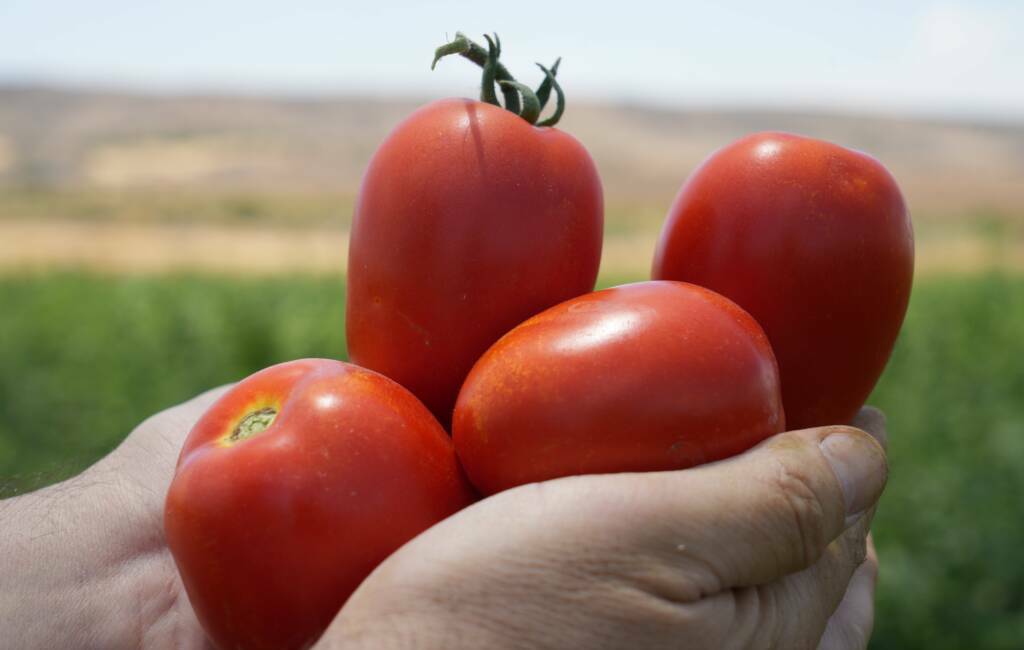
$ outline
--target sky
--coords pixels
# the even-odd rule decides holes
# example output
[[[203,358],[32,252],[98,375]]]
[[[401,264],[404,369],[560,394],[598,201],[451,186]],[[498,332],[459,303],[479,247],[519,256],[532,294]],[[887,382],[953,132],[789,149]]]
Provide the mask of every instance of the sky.
[[[432,50],[459,30],[482,42],[481,34],[497,30],[504,45],[503,61],[518,78],[534,86],[541,78],[533,62],[549,63],[563,56],[559,78],[569,98],[642,102],[669,106],[801,108],[941,116],[986,117],[1024,122],[1024,0],[810,2],[774,1],[660,2],[651,0],[546,2],[344,1],[178,0],[172,3],[143,0],[0,0],[0,82],[90,85],[161,92],[223,92],[440,96],[477,94],[478,71],[465,60],[447,59],[430,72]]]

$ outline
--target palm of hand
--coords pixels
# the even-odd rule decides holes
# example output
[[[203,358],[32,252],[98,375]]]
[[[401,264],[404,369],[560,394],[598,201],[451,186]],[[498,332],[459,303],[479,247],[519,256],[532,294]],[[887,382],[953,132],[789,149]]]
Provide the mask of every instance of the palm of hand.
[[[152,416],[137,427],[114,452],[95,467],[93,471],[110,470],[122,483],[131,523],[132,539],[126,543],[134,556],[131,561],[137,568],[126,578],[134,581],[140,605],[137,609],[138,647],[172,647],[183,650],[215,650],[202,629],[191,606],[164,537],[163,524],[164,499],[173,476],[179,452],[186,436],[200,416],[228,387],[221,387],[202,394],[193,399]]]

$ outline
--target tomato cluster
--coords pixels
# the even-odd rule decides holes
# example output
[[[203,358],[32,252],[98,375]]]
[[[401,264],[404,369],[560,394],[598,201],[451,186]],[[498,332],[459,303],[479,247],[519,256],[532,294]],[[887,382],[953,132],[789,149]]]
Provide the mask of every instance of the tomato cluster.
[[[310,646],[372,568],[417,534],[482,496],[523,484],[577,474],[681,469],[733,455],[784,429],[847,422],[867,397],[887,362],[908,302],[913,268],[913,236],[905,204],[893,178],[873,157],[818,140],[777,133],[752,134],[714,153],[687,179],[669,212],[655,255],[651,280],[595,292],[603,229],[602,189],[595,165],[579,141],[552,126],[565,106],[554,65],[536,93],[515,81],[499,63],[497,42],[484,50],[461,35],[437,55],[460,54],[484,67],[484,101],[447,99],[425,106],[397,127],[373,155],[362,184],[351,233],[348,276],[347,336],[352,363],[305,359],[268,368],[237,384],[196,423],[183,448],[166,506],[166,536],[193,606],[213,641],[221,648],[298,648]],[[550,93],[557,94],[556,116],[537,123]],[[495,83],[505,96],[505,107],[496,104]]]

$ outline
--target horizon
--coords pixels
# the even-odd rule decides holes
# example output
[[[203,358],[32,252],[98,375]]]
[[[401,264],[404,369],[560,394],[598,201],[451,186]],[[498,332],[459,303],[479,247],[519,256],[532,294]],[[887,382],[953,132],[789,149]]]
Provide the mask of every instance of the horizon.
[[[777,114],[792,117],[823,117],[888,121],[900,121],[999,128],[1024,128],[1024,114],[958,113],[929,112],[912,108],[862,107],[844,108],[830,105],[738,102],[733,103],[696,100],[690,101],[664,102],[649,98],[615,98],[582,95],[575,101],[584,106],[620,108],[635,108],[639,110],[669,114],[693,114],[718,113],[735,116]],[[354,89],[301,89],[194,87],[156,87],[126,83],[108,82],[4,79],[0,78],[0,92],[43,92],[163,100],[191,100],[212,99],[279,102],[329,102],[426,103],[454,95],[431,96],[426,92],[415,94],[376,92]]]

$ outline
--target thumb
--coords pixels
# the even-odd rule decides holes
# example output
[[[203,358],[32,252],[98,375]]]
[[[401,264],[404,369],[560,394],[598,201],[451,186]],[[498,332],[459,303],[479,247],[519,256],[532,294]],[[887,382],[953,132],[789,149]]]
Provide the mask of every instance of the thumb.
[[[657,580],[670,597],[687,602],[729,588],[761,585],[812,566],[832,541],[876,503],[884,488],[887,472],[884,450],[872,436],[853,427],[837,426],[782,433],[735,458],[683,471],[618,475],[619,490],[630,495],[627,508],[618,508],[619,532],[633,539],[620,541],[631,548],[648,550],[667,567],[665,578]],[[612,489],[606,478],[602,489]]]

